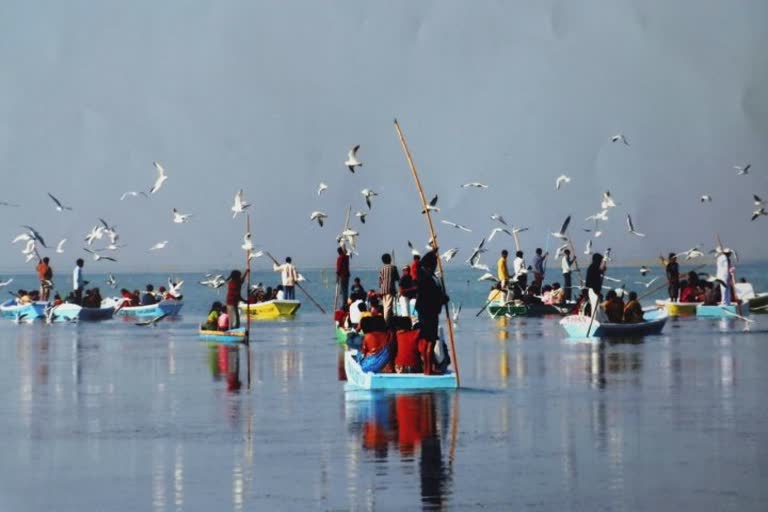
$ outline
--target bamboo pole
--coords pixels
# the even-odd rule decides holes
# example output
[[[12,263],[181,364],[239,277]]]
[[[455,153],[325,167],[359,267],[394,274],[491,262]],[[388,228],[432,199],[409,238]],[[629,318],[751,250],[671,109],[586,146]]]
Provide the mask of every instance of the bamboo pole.
[[[402,148],[404,152],[414,179],[426,218],[431,238],[434,244],[434,251],[439,247],[438,241],[432,220],[430,211],[427,207],[427,201],[414,163],[398,121],[395,118],[394,123]],[[452,360],[457,383],[457,388],[460,387],[460,382],[459,367],[455,347],[453,328],[448,304],[444,305],[449,337]],[[447,294],[442,263],[439,253],[437,259],[437,264],[440,275],[441,284],[444,292]]]
[[[309,299],[323,314],[328,314],[321,305],[304,289],[298,281],[294,285],[299,288]],[[267,256],[272,260],[275,265],[281,265],[269,252],[266,252]]]
[[[576,250],[571,239],[569,237],[568,242],[569,243],[574,259],[574,263],[580,279],[582,286],[583,286],[585,282],[579,265],[578,262],[578,258],[576,255]]]
[[[338,274],[336,277],[336,282],[334,298],[333,306],[335,311],[337,308],[337,304],[339,292],[340,284]],[[345,222],[344,227],[344,232],[349,228],[349,224],[351,211],[351,204],[347,209]],[[345,305],[342,305],[342,309],[343,307]]]
[[[250,263],[251,249],[246,250],[246,266],[247,278],[246,301],[246,325],[245,342],[248,346],[250,342],[250,334],[251,322],[249,298],[251,289],[251,265]],[[246,232],[249,236],[251,240],[250,234],[251,236],[250,214],[246,212]]]

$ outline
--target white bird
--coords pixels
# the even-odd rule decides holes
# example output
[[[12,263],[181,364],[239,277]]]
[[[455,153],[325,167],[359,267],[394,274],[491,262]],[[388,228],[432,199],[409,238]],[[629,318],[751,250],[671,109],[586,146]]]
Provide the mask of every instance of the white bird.
[[[249,260],[258,258],[264,256],[264,251],[262,250],[258,250],[260,251],[251,252],[249,255]]]
[[[35,253],[33,252],[34,253],[27,254],[25,260],[27,262],[29,262],[36,257]]]
[[[351,173],[354,173],[356,167],[360,167],[364,164],[357,158],[357,153],[360,148],[360,145],[356,145],[349,151],[347,159],[344,163],[345,166],[347,166]]]
[[[161,250],[161,249],[165,248],[168,243],[167,239],[166,241],[159,242],[154,245],[148,249],[151,251]]]
[[[493,281],[495,282],[499,280],[494,276],[494,275],[489,272],[485,272],[479,279],[478,277],[478,281]]]
[[[21,233],[14,238],[11,243],[15,244],[20,241],[27,241],[32,240],[32,236],[27,233]]]
[[[621,279],[613,278],[605,275],[602,277],[606,280],[617,283],[621,283],[623,282]]]
[[[630,145],[625,135],[621,133],[619,133],[615,135],[610,138],[613,143],[617,142],[621,142],[627,146],[629,146]]]
[[[251,233],[246,233],[243,238],[244,243],[240,246],[243,250],[248,252],[253,250],[254,246],[253,247],[252,237]]]
[[[408,239],[407,244],[408,248],[409,247],[411,255],[414,256],[420,256],[420,253]]]
[[[436,206],[438,201],[438,195],[435,195],[430,201],[427,205],[426,209],[422,210],[422,214],[426,213],[426,211],[430,211],[439,212],[440,208]]]
[[[737,175],[739,176],[748,174],[751,167],[751,164],[747,163],[749,164],[747,164],[743,166],[734,166],[734,169],[738,170]]]
[[[635,230],[633,224],[630,214],[627,214],[627,218],[626,218],[628,230],[629,233],[635,235],[639,237],[645,237],[646,235]]]
[[[359,211],[358,210],[355,214],[355,216],[359,218],[361,223],[365,224],[367,215],[367,213]]]
[[[63,205],[58,199],[49,192],[48,191],[48,195],[56,205],[56,210],[60,212],[67,210],[71,211],[72,209],[71,207]]]
[[[482,183],[478,182],[470,182],[462,185],[461,184],[461,188],[478,188],[483,189],[488,188],[488,186]]]
[[[10,284],[15,280],[13,278],[9,278],[8,280],[0,282],[0,289],[7,287]]]
[[[585,219],[587,221],[591,220],[600,221],[607,221],[608,219],[607,215],[608,211],[607,209],[603,209],[602,211],[590,216]]]
[[[459,314],[460,314],[462,307],[461,303],[457,307],[452,301],[450,305],[451,307],[451,314],[452,320],[454,324],[458,323]]]
[[[106,282],[107,285],[114,289],[117,287],[118,282],[114,275],[110,273],[107,277]]]
[[[191,216],[191,214],[184,214],[180,212],[175,208],[173,208],[173,222],[179,224],[188,222],[188,220]]]
[[[67,240],[66,238],[61,240],[60,240],[58,244],[56,249],[56,253],[62,254],[64,252],[63,250],[63,246]]]
[[[712,202],[712,196],[710,195],[702,195],[700,198],[700,202],[704,203],[707,202]]]
[[[479,263],[480,262],[477,262],[469,266],[473,269],[483,271],[487,273],[491,272],[490,271],[490,267],[488,265]]]
[[[646,288],[648,288],[655,282],[660,278],[657,276],[648,281],[649,282],[643,282],[635,281],[634,284],[642,285]]]
[[[321,182],[318,187],[317,191],[317,195],[320,196],[324,191],[328,189],[328,186],[323,182]]]
[[[504,233],[510,236],[514,235],[508,230],[504,228],[493,228],[489,236],[488,237],[488,242],[492,241],[492,240],[497,233]]]
[[[556,180],[556,190],[560,189],[563,183],[570,183],[571,179],[571,178],[565,175],[560,175]]]
[[[452,248],[446,251],[440,256],[446,263],[452,260],[457,254],[459,250],[456,248]]]
[[[644,265],[642,265],[639,271],[641,275],[641,276],[645,276],[650,270]]]
[[[122,194],[120,198],[121,201],[125,200],[128,196],[135,197],[139,196],[140,195],[145,196],[143,197],[148,198],[148,196],[145,192],[141,191],[142,192],[131,191],[127,191]]]
[[[226,279],[224,279],[223,275],[219,274],[216,275],[206,274],[204,280],[199,281],[199,284],[215,289],[219,288],[226,283]]]
[[[522,232],[528,231],[529,228],[527,227],[522,228],[514,227],[513,225],[512,233],[514,234],[518,234]]]
[[[604,259],[606,262],[610,262],[611,260],[611,253],[612,249],[611,248],[607,248],[604,255]]]
[[[507,224],[505,220],[502,215],[496,213],[490,216],[491,220],[497,221],[503,225],[505,225],[506,227]]]
[[[114,262],[117,262],[117,260],[111,257],[102,256],[96,252],[93,251],[87,248],[82,249],[91,254],[92,254],[94,261],[106,260]]]
[[[606,191],[603,195],[601,203],[601,208],[604,210],[615,207],[616,205],[611,195],[610,191]],[[600,220],[604,220],[606,219],[602,219]]]
[[[688,250],[682,253],[677,254],[677,256],[685,255],[685,260],[689,260],[698,258],[704,256],[704,253],[697,248],[699,247],[695,247],[693,248]]]
[[[762,216],[768,215],[768,213],[766,213],[765,207],[762,206],[754,211],[753,212],[751,217],[751,221],[753,221]]]
[[[375,191],[366,188],[361,191],[361,193],[365,198],[366,203],[369,209],[370,210],[372,206],[371,199],[373,197],[378,195]]]
[[[568,215],[565,220],[561,227],[560,231],[551,233],[552,236],[558,239],[563,240],[567,240],[566,232],[572,217]]]
[[[172,297],[177,298],[181,296],[181,289],[185,281],[181,280],[174,282],[169,276],[168,281],[168,292]]]
[[[154,184],[150,190],[150,195],[157,193],[159,191],[163,184],[167,179],[164,168],[160,163],[155,161],[153,164],[158,173],[158,176],[155,181]]]
[[[24,250],[23,248],[21,252],[26,255],[33,254],[36,250],[36,241],[34,240],[28,240]]]
[[[240,189],[236,194],[234,199],[234,203],[231,209],[234,213],[233,214],[233,219],[240,213],[244,213],[245,209],[246,209],[252,205],[244,200],[244,196],[243,189]]]
[[[584,253],[586,255],[591,255],[592,253],[592,240],[590,239],[588,239]]]
[[[477,247],[474,248],[470,256],[466,261],[471,266],[473,266],[479,262],[479,258],[481,254],[487,251],[484,247],[485,242],[485,238],[483,238]]]
[[[764,206],[764,201],[758,196],[754,194],[753,193],[754,205],[757,206]]]
[[[324,219],[326,219],[328,215],[323,212],[319,211],[314,211],[311,213],[310,220],[313,221],[317,221],[320,227],[323,227],[324,223]]]
[[[467,232],[472,232],[472,230],[460,224],[445,220],[441,220],[442,223],[453,227]]]
[[[569,248],[569,244],[567,243],[558,247],[556,250],[554,258],[557,259],[561,257],[565,249]]]
[[[47,246],[44,240],[38,231],[32,227],[28,225],[22,225],[21,227],[27,228],[27,234],[34,240],[47,249]]]

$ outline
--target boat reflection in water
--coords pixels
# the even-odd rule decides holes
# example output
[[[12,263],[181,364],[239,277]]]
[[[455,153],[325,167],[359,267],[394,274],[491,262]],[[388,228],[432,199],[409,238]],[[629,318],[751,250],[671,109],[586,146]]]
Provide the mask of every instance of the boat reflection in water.
[[[209,365],[214,381],[225,380],[227,392],[237,392],[242,386],[242,382],[240,378],[240,347],[224,344],[212,344],[209,346],[208,359]]]
[[[346,419],[349,430],[358,436],[363,452],[372,455],[379,476],[392,452],[399,453],[400,464],[396,467],[402,468],[402,463],[418,463],[422,506],[426,509],[441,509],[450,494],[452,486],[452,473],[451,469],[456,435],[456,405],[458,396],[449,391],[418,392],[402,393],[362,391],[347,391],[346,396]],[[372,482],[371,487],[363,492],[370,493],[380,490],[380,486]]]

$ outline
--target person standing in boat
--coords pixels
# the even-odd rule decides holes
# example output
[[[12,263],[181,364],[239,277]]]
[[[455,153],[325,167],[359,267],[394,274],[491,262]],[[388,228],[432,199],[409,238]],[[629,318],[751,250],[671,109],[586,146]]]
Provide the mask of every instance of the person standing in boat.
[[[350,264],[350,260],[349,256],[343,247],[338,247],[337,251],[338,255],[336,263],[336,281],[339,288],[341,299],[341,304],[346,305],[348,300],[349,294]],[[334,307],[338,309],[338,305],[334,303]]]
[[[596,294],[600,295],[602,290],[603,278],[607,265],[602,254],[596,252],[592,257],[592,262],[587,269],[585,287],[593,290]]]
[[[527,268],[525,263],[523,251],[517,250],[515,259],[513,261],[513,270],[514,274],[513,281],[517,284],[515,296],[517,298],[521,298],[527,286]]]
[[[501,285],[502,289],[506,290],[510,278],[507,263],[508,256],[509,252],[505,249],[501,251],[501,256],[497,262],[497,276],[498,280]]]
[[[52,283],[53,272],[50,266],[50,261],[48,257],[43,257],[38,263],[36,268],[40,284],[40,300],[46,302],[48,301]]]
[[[444,306],[450,300],[445,293],[439,279],[435,273],[437,266],[437,259],[436,250],[428,253],[422,258],[418,276],[418,295],[416,301],[416,309],[419,321],[420,337],[424,342],[420,349],[422,356],[424,368],[424,374],[432,374],[432,357],[435,345],[438,341],[439,314]]]
[[[298,273],[295,266],[292,263],[292,258],[286,256],[285,263],[281,265],[273,264],[273,270],[277,272],[281,272],[281,282],[285,295],[285,300],[295,300],[295,287],[298,280]]]
[[[727,248],[718,251],[716,259],[716,276],[720,286],[721,304],[729,305],[732,301],[732,282],[734,270],[731,260],[732,251]]]
[[[84,260],[80,258],[76,260],[76,265],[73,271],[73,290],[74,300],[76,304],[80,304],[82,301],[84,287],[89,283],[83,279],[82,271],[84,264]]]
[[[549,253],[543,253],[541,248],[537,248],[535,252],[533,267],[534,276],[533,283],[538,289],[541,289],[544,280],[545,272],[545,263]]]
[[[670,301],[675,302],[678,300],[680,289],[679,265],[675,253],[669,253],[669,255],[665,269],[668,282],[668,292]]]
[[[241,289],[244,281],[247,277],[250,271],[248,268],[243,274],[238,270],[233,270],[227,280],[228,282],[226,300],[226,309],[229,321],[229,329],[236,329],[240,327],[239,303],[243,300],[241,296]]]
[[[570,302],[572,297],[572,267],[576,260],[576,258],[571,256],[571,252],[569,249],[565,249],[561,261],[561,266],[564,282],[564,294],[566,302]]]
[[[396,266],[392,264],[392,260],[390,254],[384,253],[381,258],[383,265],[380,270],[379,279],[379,291],[381,298],[382,309],[385,322],[389,325],[394,309],[394,303],[397,292],[397,287],[400,277]]]

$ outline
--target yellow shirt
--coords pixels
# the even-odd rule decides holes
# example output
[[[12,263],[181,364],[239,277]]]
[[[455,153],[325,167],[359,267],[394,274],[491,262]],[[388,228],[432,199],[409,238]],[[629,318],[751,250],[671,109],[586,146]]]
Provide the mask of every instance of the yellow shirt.
[[[499,281],[503,284],[504,286],[509,279],[509,274],[505,257],[500,257],[497,263],[497,274]]]
[[[489,294],[487,300],[488,301],[503,301],[504,299],[504,295],[502,291],[496,289],[492,289]]]

